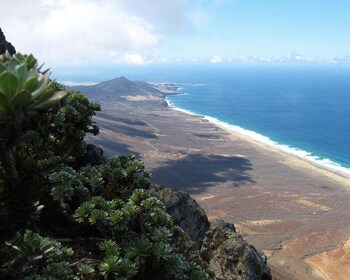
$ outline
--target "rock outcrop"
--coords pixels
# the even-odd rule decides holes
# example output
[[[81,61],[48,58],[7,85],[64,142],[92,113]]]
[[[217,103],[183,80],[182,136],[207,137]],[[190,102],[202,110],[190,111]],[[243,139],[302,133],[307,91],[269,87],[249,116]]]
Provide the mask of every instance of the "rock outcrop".
[[[248,244],[240,235],[236,233],[234,225],[222,220],[217,220],[212,222],[210,228],[205,235],[205,237],[200,252],[204,260],[207,261],[214,272],[217,280],[271,280],[272,278],[270,270],[267,265],[267,260],[263,252]]]
[[[105,162],[105,158],[103,155],[103,149],[99,146],[92,144],[87,144],[86,149],[86,161],[93,166],[102,164]]]
[[[6,50],[12,55],[16,53],[16,51],[13,45],[9,42],[7,42],[5,36],[0,27],[0,54],[2,54],[6,52]]]
[[[181,227],[189,236],[194,243],[193,248],[197,250],[201,247],[205,234],[209,228],[210,225],[207,217],[204,211],[194,199],[188,194],[184,192],[178,190],[167,188],[155,187],[156,191],[160,196],[164,203],[167,209],[167,211],[172,217],[175,223]]]
[[[188,194],[182,191],[158,186],[153,186],[152,191],[156,192],[162,199],[167,209],[167,211],[173,218],[174,222],[182,228],[187,233],[194,243],[194,249],[199,250],[201,255],[206,262],[208,262],[213,271],[216,275],[216,280],[272,280],[270,269],[267,265],[267,259],[262,251],[249,244],[237,233],[233,224],[220,220],[216,220],[210,223],[204,211],[196,201]]]

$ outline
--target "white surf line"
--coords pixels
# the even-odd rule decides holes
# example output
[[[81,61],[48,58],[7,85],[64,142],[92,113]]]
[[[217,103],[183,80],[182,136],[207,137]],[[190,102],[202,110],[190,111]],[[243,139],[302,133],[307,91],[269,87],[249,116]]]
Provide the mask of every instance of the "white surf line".
[[[198,114],[185,109],[180,108],[175,105],[169,100],[166,97],[165,100],[170,108],[187,114],[192,116],[196,116],[206,120],[217,126],[230,133],[236,133],[241,136],[249,139],[259,144],[261,144],[269,148],[273,148],[275,150],[302,160],[310,164],[315,167],[327,172],[340,176],[346,179],[350,179],[350,168],[345,167],[329,159],[320,157],[312,154],[312,152],[306,151],[299,148],[276,142],[268,137],[254,131],[243,128],[239,126],[230,124],[219,120],[219,119],[205,115]]]

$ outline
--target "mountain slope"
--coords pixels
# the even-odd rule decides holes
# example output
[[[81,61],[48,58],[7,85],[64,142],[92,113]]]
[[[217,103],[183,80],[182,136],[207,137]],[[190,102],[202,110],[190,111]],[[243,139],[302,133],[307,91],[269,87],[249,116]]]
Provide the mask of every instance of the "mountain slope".
[[[94,85],[90,86],[74,86],[69,88],[80,91],[87,95],[90,98],[96,100],[110,101],[127,100],[132,100],[137,101],[137,97],[141,101],[149,100],[153,100],[159,98],[163,96],[162,92],[156,89],[149,84],[145,82],[137,81],[130,81],[124,77],[120,77]]]

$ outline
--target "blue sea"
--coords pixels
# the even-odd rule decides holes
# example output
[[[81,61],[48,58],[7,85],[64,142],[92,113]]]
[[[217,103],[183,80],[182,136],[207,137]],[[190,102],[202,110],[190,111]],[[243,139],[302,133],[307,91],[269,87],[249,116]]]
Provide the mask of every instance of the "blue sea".
[[[132,79],[145,80],[151,82],[163,82],[184,83],[179,90],[182,94],[171,96],[167,98],[172,107],[191,113],[200,115],[227,128],[244,134],[252,138],[327,167],[350,174],[350,66],[272,65],[215,65],[211,66],[191,66],[151,67],[139,69],[126,69],[126,73],[116,69],[115,77],[119,75]],[[109,75],[114,75],[109,71]]]

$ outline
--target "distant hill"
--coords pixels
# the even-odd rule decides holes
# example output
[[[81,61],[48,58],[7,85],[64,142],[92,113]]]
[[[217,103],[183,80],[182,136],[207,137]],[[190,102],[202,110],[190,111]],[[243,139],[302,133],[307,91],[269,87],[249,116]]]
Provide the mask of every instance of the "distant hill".
[[[124,77],[120,77],[108,81],[102,82],[98,84],[89,86],[78,86],[66,87],[75,90],[79,90],[93,100],[113,101],[117,101],[121,99],[125,100],[134,101],[139,101],[152,100],[157,99],[163,96],[163,93],[153,87],[149,84],[145,82],[139,81],[130,81]]]

